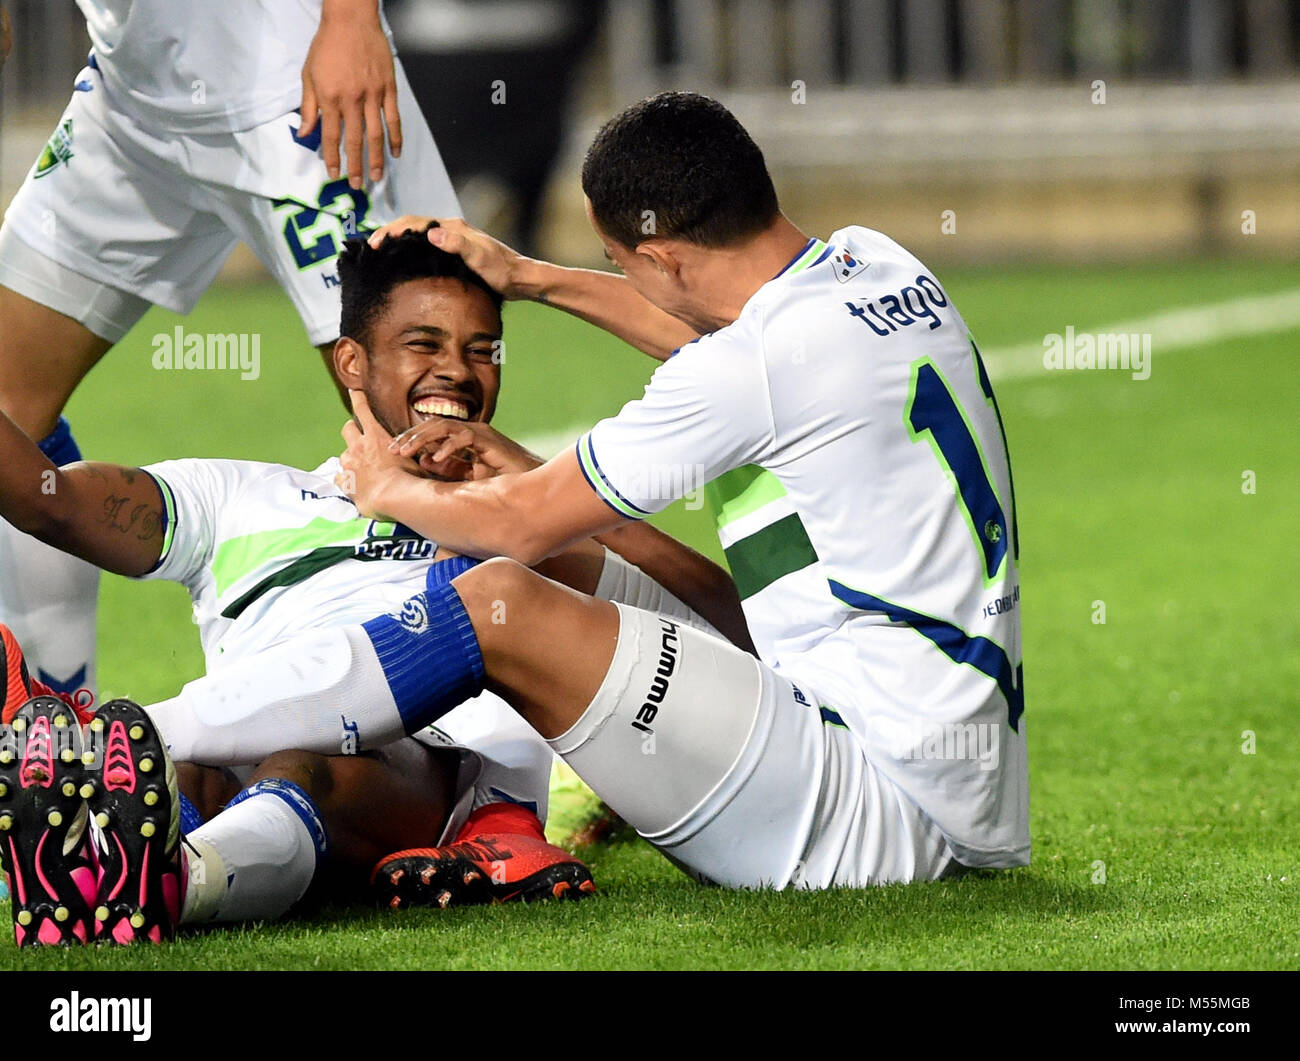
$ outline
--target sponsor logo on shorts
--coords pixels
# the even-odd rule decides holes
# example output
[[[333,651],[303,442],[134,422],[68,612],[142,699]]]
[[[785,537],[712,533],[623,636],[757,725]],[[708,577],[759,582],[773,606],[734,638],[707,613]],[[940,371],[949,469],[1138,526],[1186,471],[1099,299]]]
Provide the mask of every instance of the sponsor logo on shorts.
[[[62,164],[67,164],[73,156],[72,146],[73,128],[72,118],[66,118],[51,136],[38,158],[33,176],[37,178],[43,177]]]
[[[651,726],[668,691],[671,679],[676,669],[680,648],[679,625],[662,617],[658,617],[662,630],[661,647],[655,676],[641,706],[630,725],[646,734],[653,733]]]

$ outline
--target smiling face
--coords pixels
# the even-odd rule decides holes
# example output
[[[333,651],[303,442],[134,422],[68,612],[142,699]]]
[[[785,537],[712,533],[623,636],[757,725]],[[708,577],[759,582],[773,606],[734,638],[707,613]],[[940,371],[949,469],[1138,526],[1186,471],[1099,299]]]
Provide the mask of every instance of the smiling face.
[[[501,316],[486,293],[453,277],[426,277],[402,282],[390,290],[383,308],[370,327],[366,347],[348,337],[339,340],[335,352],[336,369],[346,386],[363,391],[377,420],[394,437],[418,423],[437,417],[488,422],[494,414],[500,383]]]
[[[357,360],[361,386],[378,420],[394,436],[415,424],[439,416],[462,420],[489,421],[495,409],[500,382],[499,348],[502,320],[487,294],[453,277],[415,279],[398,285],[390,292],[384,311],[375,320],[364,355]]]

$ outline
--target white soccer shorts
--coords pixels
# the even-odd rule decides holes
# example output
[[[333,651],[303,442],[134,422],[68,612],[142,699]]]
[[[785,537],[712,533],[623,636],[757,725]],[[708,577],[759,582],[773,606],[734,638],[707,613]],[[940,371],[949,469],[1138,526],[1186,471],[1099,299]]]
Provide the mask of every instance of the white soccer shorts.
[[[444,165],[399,63],[396,72],[404,139],[402,158],[387,158],[384,179],[355,192],[343,177],[331,181],[318,149],[319,135],[301,143],[294,135],[302,120],[296,112],[246,131],[230,134],[182,135],[153,131],[119,107],[93,64],[80,72],[72,98],[48,145],[11,202],[0,235],[0,283],[81,322],[101,337],[116,343],[152,303],[183,314],[190,311],[240,239],[252,249],[289,294],[315,346],[338,337],[340,306],[336,256],[345,238],[407,214],[456,216],[460,209]]]
[[[877,771],[834,710],[805,685],[784,676],[726,642],[669,617],[619,604],[620,632],[611,667],[590,707],[568,731],[548,742],[607,803],[665,855],[694,877],[730,887],[819,888],[936,879],[956,871],[957,861],[936,825]]]

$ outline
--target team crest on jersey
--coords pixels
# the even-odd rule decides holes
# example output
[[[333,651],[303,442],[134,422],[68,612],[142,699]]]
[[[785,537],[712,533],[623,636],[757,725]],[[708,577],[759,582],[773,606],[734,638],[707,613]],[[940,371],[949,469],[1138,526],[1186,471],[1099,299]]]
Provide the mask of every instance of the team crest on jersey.
[[[415,596],[404,602],[399,612],[394,616],[400,625],[411,633],[419,634],[429,627],[429,618],[427,608],[421,596]]]
[[[871,263],[856,258],[849,251],[845,250],[835,254],[832,258],[833,267],[835,271],[835,276],[838,282],[844,283],[867,268]]]
[[[33,176],[37,178],[43,177],[62,164],[66,164],[73,157],[72,144],[73,127],[71,118],[66,118],[52,134],[37,161]]]

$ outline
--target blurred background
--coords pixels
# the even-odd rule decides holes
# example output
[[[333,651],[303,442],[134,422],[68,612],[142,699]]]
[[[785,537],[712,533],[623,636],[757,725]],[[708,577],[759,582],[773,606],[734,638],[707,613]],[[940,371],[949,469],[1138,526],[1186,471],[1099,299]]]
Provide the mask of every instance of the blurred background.
[[[602,120],[629,102],[664,88],[695,89],[717,96],[738,114],[766,152],[788,215],[822,236],[850,221],[884,229],[922,256],[957,261],[1150,259],[1201,254],[1291,257],[1300,237],[1300,3],[1290,0],[444,0],[389,0],[385,5],[409,77],[460,190],[466,215],[534,252],[590,265],[601,257],[585,226],[576,176],[583,149]],[[4,76],[0,204],[7,203],[53,127],[89,46],[73,0],[9,0],[17,46]],[[247,254],[232,259],[235,273],[255,268]]]

